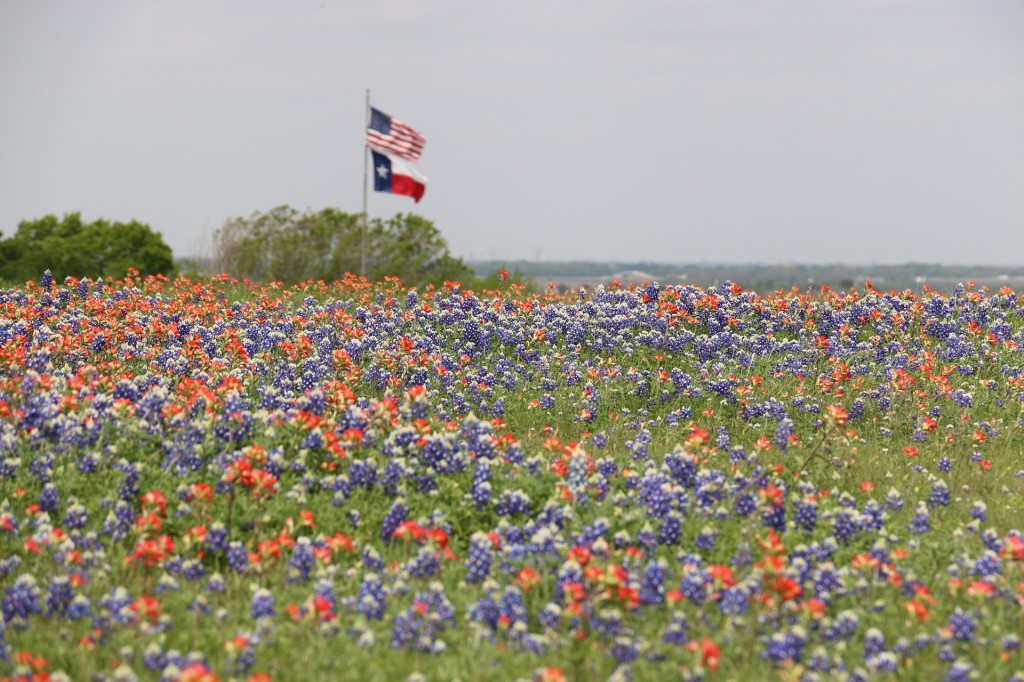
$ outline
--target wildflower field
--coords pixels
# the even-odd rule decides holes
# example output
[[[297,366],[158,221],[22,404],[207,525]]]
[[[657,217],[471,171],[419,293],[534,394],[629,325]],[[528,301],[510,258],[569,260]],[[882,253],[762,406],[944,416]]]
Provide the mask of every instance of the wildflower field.
[[[1024,436],[1024,311],[1014,292],[959,288],[949,295],[874,290],[755,293],[729,283],[713,288],[650,285],[529,294],[513,284],[496,291],[407,290],[396,281],[252,285],[227,278],[54,281],[46,274],[40,282],[0,291],[0,679],[5,680],[728,680],[1024,680]]]

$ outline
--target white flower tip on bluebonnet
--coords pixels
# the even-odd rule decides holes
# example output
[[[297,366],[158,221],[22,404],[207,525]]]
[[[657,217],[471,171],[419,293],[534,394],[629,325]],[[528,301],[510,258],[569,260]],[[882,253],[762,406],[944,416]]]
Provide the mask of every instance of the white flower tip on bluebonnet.
[[[137,682],[138,678],[134,671],[126,664],[123,663],[113,671],[110,678],[112,682]]]

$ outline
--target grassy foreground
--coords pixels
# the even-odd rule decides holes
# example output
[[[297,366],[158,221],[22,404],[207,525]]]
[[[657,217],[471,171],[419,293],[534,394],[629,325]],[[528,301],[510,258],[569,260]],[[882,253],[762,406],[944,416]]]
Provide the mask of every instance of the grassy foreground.
[[[713,289],[650,286],[528,295],[515,286],[474,294],[453,283],[438,291],[405,290],[397,281],[257,286],[230,280],[49,281],[0,291],[0,675],[2,680],[708,680],[1024,680],[1024,436],[1024,318],[1015,292],[959,289],[950,296],[860,290],[756,294],[729,283]]]

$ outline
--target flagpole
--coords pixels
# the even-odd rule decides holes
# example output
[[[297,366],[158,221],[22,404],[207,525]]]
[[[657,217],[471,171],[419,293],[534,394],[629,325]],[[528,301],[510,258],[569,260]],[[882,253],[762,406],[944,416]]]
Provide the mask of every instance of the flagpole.
[[[363,203],[362,212],[363,216],[361,248],[361,261],[360,268],[362,277],[367,278],[367,265],[366,261],[367,255],[368,207],[367,209],[368,195],[368,170],[370,154],[369,147],[364,145],[364,172],[363,195]],[[370,90],[366,89],[366,124],[365,128],[369,129],[371,115],[370,94]]]

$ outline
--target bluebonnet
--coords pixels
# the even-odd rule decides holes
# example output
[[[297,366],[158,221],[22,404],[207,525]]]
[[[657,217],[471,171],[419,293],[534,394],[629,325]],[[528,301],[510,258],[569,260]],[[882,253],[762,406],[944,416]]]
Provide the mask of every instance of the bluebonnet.
[[[662,636],[662,641],[667,644],[671,644],[679,646],[685,645],[689,640],[689,624],[684,613],[673,613],[668,623]]]
[[[245,572],[249,565],[248,554],[243,545],[237,541],[233,541],[229,543],[226,555],[228,566],[232,571],[241,573]]]
[[[50,481],[44,484],[38,499],[39,506],[42,511],[53,512],[59,507],[60,499],[58,490]]]
[[[520,490],[510,491],[507,490],[502,492],[495,506],[495,510],[499,516],[509,516],[517,514],[529,514],[530,506],[530,499],[526,493]]]
[[[949,506],[950,496],[950,492],[947,484],[943,480],[938,480],[932,483],[931,492],[927,500],[929,507],[945,506]]]
[[[478,531],[471,539],[466,561],[467,570],[466,581],[471,584],[481,583],[489,574],[491,566],[491,552],[492,542],[486,534]]]
[[[66,606],[65,612],[70,621],[74,621],[93,616],[90,600],[83,595],[77,593]]]
[[[864,657],[869,658],[885,651],[885,641],[884,636],[880,630],[876,628],[871,628],[864,634]]]
[[[807,633],[801,626],[797,626],[792,629],[784,632],[776,632],[769,636],[761,653],[762,658],[778,663],[788,661],[799,663],[803,658],[803,651],[807,638]]]
[[[923,501],[919,501],[915,508],[915,513],[907,527],[913,533],[919,535],[923,534],[929,531],[931,527],[929,517],[928,508]]]
[[[212,552],[223,552],[227,550],[227,527],[219,521],[214,521],[207,530],[206,539],[206,548]]]
[[[387,599],[383,584],[375,573],[365,574],[359,590],[356,610],[368,618],[378,620],[382,619],[387,605]]]
[[[665,594],[665,581],[667,573],[667,564],[661,559],[652,559],[643,570],[640,581],[639,594],[640,602],[648,604],[659,604],[664,602]]]
[[[807,500],[799,500],[794,503],[793,521],[801,528],[808,531],[814,530],[817,523],[817,503]]]
[[[403,522],[407,520],[408,509],[403,499],[400,498],[393,501],[381,524],[380,537],[386,543],[392,542],[393,538],[393,534]]]
[[[491,496],[491,486],[489,482],[491,477],[490,464],[488,460],[478,460],[476,464],[470,490],[470,494],[477,510],[482,510],[490,504]]]
[[[292,554],[288,562],[289,567],[294,570],[289,572],[289,580],[298,579],[304,581],[308,581],[312,570],[316,564],[316,558],[314,554],[312,542],[309,537],[300,537],[296,541],[292,549]]]
[[[414,597],[412,605],[405,611],[395,616],[389,645],[393,648],[405,648],[415,651],[438,654],[446,650],[447,644],[439,637],[450,625],[456,622],[454,608],[439,583],[433,583],[428,591],[419,593]]]
[[[434,576],[440,568],[440,562],[436,550],[429,546],[424,546],[419,549],[417,553],[407,565],[406,569],[413,578],[429,578]]]
[[[848,544],[858,530],[857,515],[853,510],[840,508],[836,510],[833,525],[833,535],[839,544],[844,545]]]
[[[975,671],[975,666],[969,661],[959,659],[954,661],[947,672],[942,678],[943,682],[968,682],[973,679],[976,679],[973,674]]]
[[[695,545],[697,549],[709,552],[714,549],[719,532],[710,526],[704,526],[699,532],[695,541]]]
[[[275,603],[273,596],[270,591],[264,588],[258,588],[253,595],[250,606],[250,612],[253,619],[271,618],[276,614]]]
[[[21,574],[14,582],[12,586],[7,588],[0,607],[5,623],[23,627],[27,626],[27,619],[31,614],[43,612],[39,601],[41,596],[35,577],[29,574]]]
[[[958,606],[954,613],[950,616],[949,623],[950,632],[953,638],[962,641],[971,641],[974,637],[977,624],[969,613],[965,612]]]
[[[566,484],[573,495],[574,503],[581,505],[585,505],[587,501],[586,480],[588,464],[586,455],[581,451],[576,451],[572,453],[569,461],[566,479]]]

